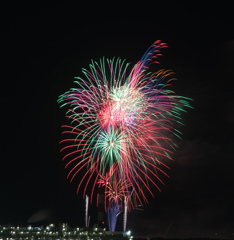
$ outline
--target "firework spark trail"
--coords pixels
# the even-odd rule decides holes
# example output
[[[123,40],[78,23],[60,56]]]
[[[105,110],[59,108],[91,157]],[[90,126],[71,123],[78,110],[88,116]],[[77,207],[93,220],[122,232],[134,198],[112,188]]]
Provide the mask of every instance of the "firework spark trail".
[[[168,46],[164,43],[157,41],[149,47],[149,48],[138,63],[128,72],[129,64],[119,59],[101,59],[99,63],[92,61],[89,70],[82,69],[85,79],[76,76],[78,87],[70,89],[59,97],[58,101],[61,106],[70,106],[66,114],[72,125],[65,125],[64,135],[70,135],[60,143],[72,143],[60,149],[65,155],[62,160],[67,162],[65,167],[72,166],[68,176],[72,181],[77,174],[82,172],[83,176],[79,184],[77,191],[84,185],[84,197],[89,183],[93,181],[96,186],[92,187],[91,200],[95,187],[100,186],[100,182],[105,185],[107,202],[117,198],[116,204],[122,199],[130,197],[130,193],[133,189],[136,197],[142,204],[142,199],[147,202],[146,191],[153,195],[149,185],[153,185],[160,190],[155,181],[163,183],[158,175],[160,171],[163,175],[168,176],[162,168],[170,168],[163,162],[164,158],[172,159],[170,149],[175,150],[176,144],[168,137],[171,133],[180,138],[181,133],[174,127],[179,124],[183,125],[180,113],[187,112],[184,108],[191,107],[189,103],[190,99],[177,95],[167,88],[171,86],[171,81],[175,79],[170,76],[174,73],[170,70],[160,70],[154,74],[147,71],[152,63],[158,63],[158,57],[161,56],[160,50]],[[86,166],[86,172],[82,171]]]

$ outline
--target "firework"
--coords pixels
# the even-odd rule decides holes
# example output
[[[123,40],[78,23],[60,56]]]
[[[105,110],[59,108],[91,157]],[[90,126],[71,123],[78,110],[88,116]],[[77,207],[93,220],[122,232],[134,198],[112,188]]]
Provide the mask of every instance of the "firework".
[[[176,147],[172,135],[180,137],[181,133],[174,126],[182,124],[181,113],[186,111],[185,108],[190,106],[188,98],[178,96],[168,88],[171,84],[173,72],[169,70],[160,70],[155,73],[149,72],[149,68],[152,63],[158,63],[157,58],[161,55],[160,50],[167,45],[157,40],[146,52],[131,70],[128,63],[119,59],[101,59],[99,63],[92,61],[89,70],[83,69],[84,78],[76,77],[76,88],[72,88],[60,96],[58,101],[61,106],[70,106],[66,114],[70,121],[70,125],[62,126],[66,129],[62,132],[67,135],[61,143],[66,145],[60,150],[64,153],[65,168],[69,168],[68,178],[72,181],[76,176],[80,177],[77,193],[83,187],[83,197],[88,189],[91,193],[91,203],[95,189],[101,186],[105,187],[105,202],[109,202],[108,206],[112,206],[113,202],[117,205],[125,198],[130,198],[131,192],[134,191],[134,195],[140,203],[148,202],[146,192],[154,196],[150,185],[154,185],[160,192],[160,184],[164,184],[159,175],[168,176],[165,170],[170,168],[164,163],[164,159],[172,159],[172,154]]]

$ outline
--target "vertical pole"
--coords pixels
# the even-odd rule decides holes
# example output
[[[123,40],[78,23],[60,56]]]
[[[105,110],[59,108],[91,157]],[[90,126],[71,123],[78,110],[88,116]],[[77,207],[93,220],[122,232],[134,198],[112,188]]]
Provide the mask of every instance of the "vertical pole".
[[[125,197],[124,202],[124,206],[123,221],[123,231],[125,232],[126,231],[127,219],[127,197]]]
[[[88,211],[89,198],[86,194],[85,203],[85,227],[88,228],[89,226]]]

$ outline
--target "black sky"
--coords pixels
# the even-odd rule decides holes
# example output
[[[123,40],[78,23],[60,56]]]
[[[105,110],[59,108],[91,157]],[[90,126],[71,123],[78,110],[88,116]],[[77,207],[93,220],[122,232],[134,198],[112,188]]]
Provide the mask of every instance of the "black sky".
[[[59,151],[59,142],[62,138],[60,126],[65,122],[64,111],[60,110],[57,101],[58,96],[73,86],[73,77],[81,75],[81,67],[88,68],[91,59],[97,60],[104,56],[111,58],[117,56],[135,64],[151,44],[158,39],[168,43],[169,48],[163,50],[160,67],[173,70],[179,80],[175,82],[173,88],[178,94],[193,98],[193,109],[184,115],[183,141],[178,143],[180,147],[174,156],[174,162],[170,163],[170,180],[165,179],[165,186],[155,199],[150,199],[150,204],[145,206],[143,211],[134,211],[129,214],[128,228],[132,230],[134,235],[143,236],[190,237],[211,237],[234,238],[234,210],[233,143],[234,99],[233,95],[234,37],[234,22],[230,7],[224,1],[205,5],[201,2],[190,2],[186,4],[177,4],[172,1],[165,1],[152,4],[144,2],[139,5],[134,4],[127,6],[116,2],[108,6],[100,4],[68,2],[56,5],[46,4],[5,4],[1,10],[1,114],[1,164],[0,185],[1,189],[0,200],[0,223],[25,223],[29,220],[66,221],[84,225],[84,200],[75,194],[76,184],[68,184]],[[95,207],[90,222],[95,223]]]

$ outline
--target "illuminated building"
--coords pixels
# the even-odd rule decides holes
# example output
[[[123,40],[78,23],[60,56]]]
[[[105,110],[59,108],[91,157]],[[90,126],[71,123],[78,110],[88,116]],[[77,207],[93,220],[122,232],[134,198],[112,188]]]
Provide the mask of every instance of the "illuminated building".
[[[121,240],[122,239],[133,239],[130,231],[124,232],[112,232],[108,231],[104,228],[100,228],[96,225],[92,228],[81,228],[75,227],[73,228],[69,227],[67,223],[62,223],[57,226],[54,224],[50,224],[47,226],[39,227],[35,227],[30,225],[25,227],[16,226],[12,225],[6,225],[0,226],[0,240],[82,240],[86,239],[93,240],[109,240],[113,239],[113,240],[117,239]]]

